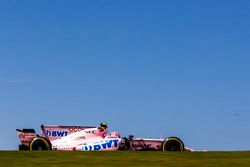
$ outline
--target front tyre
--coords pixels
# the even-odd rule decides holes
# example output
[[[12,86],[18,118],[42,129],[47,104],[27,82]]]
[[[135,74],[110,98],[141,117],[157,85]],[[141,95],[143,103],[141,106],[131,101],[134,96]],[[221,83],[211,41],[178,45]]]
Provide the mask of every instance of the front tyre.
[[[51,150],[51,146],[49,142],[44,138],[35,138],[30,144],[30,149],[31,151],[36,150]]]
[[[163,151],[170,151],[179,152],[183,152],[185,149],[184,144],[179,138],[175,137],[171,137],[167,138],[163,143],[162,148]]]

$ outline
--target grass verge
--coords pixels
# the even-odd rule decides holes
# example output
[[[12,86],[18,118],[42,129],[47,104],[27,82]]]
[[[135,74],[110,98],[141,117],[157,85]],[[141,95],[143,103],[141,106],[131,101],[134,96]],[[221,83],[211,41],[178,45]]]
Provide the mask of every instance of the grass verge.
[[[134,166],[139,166],[143,167],[146,166],[152,166],[156,167],[160,166],[177,167],[181,167],[185,166],[190,167],[239,167],[246,167],[250,165],[250,152],[199,152],[189,153],[185,152],[181,153],[163,152],[98,152],[87,152],[47,151],[0,151],[0,166],[11,167],[19,167],[23,166],[25,167],[62,166],[76,167],[80,166],[82,167],[86,166],[90,167],[107,166]]]

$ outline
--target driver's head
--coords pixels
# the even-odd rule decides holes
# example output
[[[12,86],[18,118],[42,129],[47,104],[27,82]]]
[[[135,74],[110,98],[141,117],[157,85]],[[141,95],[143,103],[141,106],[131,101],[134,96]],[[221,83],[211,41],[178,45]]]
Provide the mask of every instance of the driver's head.
[[[100,125],[100,127],[107,128],[107,123],[106,122],[102,122]]]

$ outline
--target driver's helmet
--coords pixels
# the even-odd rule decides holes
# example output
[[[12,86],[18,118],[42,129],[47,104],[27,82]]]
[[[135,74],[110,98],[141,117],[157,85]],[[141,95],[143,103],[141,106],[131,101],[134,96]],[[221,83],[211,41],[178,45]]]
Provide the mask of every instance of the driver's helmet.
[[[107,123],[106,122],[102,122],[100,125],[100,127],[105,128],[106,130],[107,126]]]

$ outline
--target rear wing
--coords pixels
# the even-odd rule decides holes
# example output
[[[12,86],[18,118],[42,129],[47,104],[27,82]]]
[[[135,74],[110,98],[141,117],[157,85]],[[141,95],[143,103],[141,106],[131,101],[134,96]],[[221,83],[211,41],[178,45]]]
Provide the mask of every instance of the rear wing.
[[[23,130],[19,129],[16,129],[16,131],[20,140],[21,143],[26,146],[29,146],[30,142],[36,137],[38,136],[35,131],[34,129],[21,129]]]
[[[34,138],[39,137],[43,137],[51,141],[55,140],[68,135],[72,133],[76,132],[89,128],[96,128],[96,126],[67,126],[49,125],[41,125],[41,136],[37,135],[34,129],[16,129],[16,131],[22,145],[29,146],[29,145]]]

